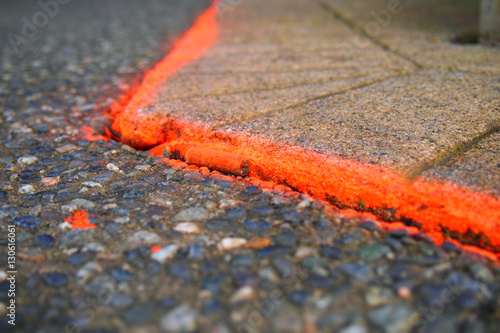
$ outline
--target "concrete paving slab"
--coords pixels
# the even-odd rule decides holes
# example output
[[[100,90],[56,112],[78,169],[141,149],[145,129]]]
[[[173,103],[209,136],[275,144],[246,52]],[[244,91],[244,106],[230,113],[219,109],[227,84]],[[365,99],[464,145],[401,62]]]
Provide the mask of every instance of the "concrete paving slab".
[[[474,146],[471,150],[462,155],[460,155],[443,165],[423,173],[423,176],[430,178],[438,178],[452,180],[457,183],[466,186],[489,192],[491,194],[500,197],[500,133],[495,133],[490,137]]]
[[[322,153],[329,154],[392,167],[404,173],[417,164],[423,162],[465,140],[469,140],[486,129],[493,119],[498,119],[499,81],[488,76],[476,74],[454,73],[444,73],[437,71],[424,71],[410,76],[391,79],[363,88],[312,102],[293,109],[286,110],[225,127],[232,130],[243,131],[264,136],[277,141],[314,149]]]
[[[382,72],[365,76],[343,77],[334,78],[313,84],[300,84],[286,88],[278,87],[260,90],[256,88],[253,92],[251,89],[238,91],[184,98],[163,101],[159,100],[152,110],[161,112],[173,118],[182,119],[209,124],[213,129],[226,125],[264,114],[275,112],[297,106],[325,95],[340,93],[386,79],[393,76],[399,76],[399,72]],[[179,92],[189,94],[189,89]]]
[[[426,16],[424,22],[414,23],[424,8],[432,12],[433,5],[428,3],[405,7],[400,13],[392,15],[389,23],[374,38],[366,38],[355,29],[375,19],[371,11],[378,13],[388,6],[386,1],[326,1],[310,2],[298,0],[284,2],[276,0],[244,2],[219,16],[220,35],[216,44],[202,58],[183,67],[160,87],[156,98],[142,114],[145,118],[155,114],[170,118],[208,124],[211,128],[245,132],[266,137],[274,141],[304,147],[326,154],[390,167],[402,174],[410,174],[421,165],[484,133],[499,117],[500,83],[497,76],[500,70],[500,50],[496,48],[458,45],[450,42],[455,26],[470,28],[478,23],[469,4],[438,6],[441,10]],[[447,17],[441,23],[437,18],[443,15]]]
[[[396,28],[407,28],[410,30],[424,31],[430,33],[445,33],[452,36],[465,31],[477,31],[479,22],[479,1],[459,0],[421,0],[417,1],[407,0],[358,0],[354,1],[350,0],[320,0],[330,5],[341,11],[343,15],[350,19],[360,23],[363,27],[370,21],[379,19],[385,19],[386,13],[381,12],[386,11],[390,12],[388,27],[391,29]]]
[[[220,19],[220,37],[218,42],[203,58],[184,67],[159,89],[157,97],[148,113],[165,113],[175,118],[206,122],[214,127],[289,107],[324,95],[338,93],[392,77],[406,74],[416,69],[413,64],[373,44],[364,52],[360,52],[352,42],[357,34],[343,24],[332,19],[329,13],[315,3],[295,0],[287,3],[287,7],[278,1],[266,2],[260,1],[244,2]]]
[[[347,21],[370,38],[357,38],[356,42],[362,50],[366,41],[371,38],[380,42],[391,50],[412,60],[425,68],[482,73],[493,75],[500,75],[500,47],[484,47],[477,45],[461,45],[450,42],[457,36],[465,34],[471,36],[475,34],[477,40],[477,31],[479,12],[479,6],[477,2],[469,1],[451,1],[447,0],[437,1],[370,1],[366,0],[356,1],[344,1],[324,0],[325,5],[332,13]],[[391,8],[391,3],[400,4]]]

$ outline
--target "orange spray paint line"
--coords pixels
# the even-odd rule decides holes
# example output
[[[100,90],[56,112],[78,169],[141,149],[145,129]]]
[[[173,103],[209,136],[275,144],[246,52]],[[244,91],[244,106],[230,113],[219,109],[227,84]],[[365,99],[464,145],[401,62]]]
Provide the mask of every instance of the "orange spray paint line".
[[[131,97],[126,104],[118,102],[112,110],[112,113],[115,118],[111,129],[122,136],[125,143],[142,149],[151,147],[161,142],[166,138],[160,133],[148,131],[149,122],[137,122],[138,117],[141,113],[141,108],[147,106],[151,101],[162,83],[179,69],[191,62],[201,57],[215,42],[218,32],[216,21],[216,6],[219,1],[214,1],[212,5],[200,16],[192,27],[174,44],[171,52],[146,74],[141,84],[136,88]],[[133,136],[134,140],[127,140]]]
[[[171,120],[170,126],[183,143],[166,143],[160,147],[177,147],[181,158],[185,159],[186,152],[193,146],[204,147],[213,154],[213,151],[230,153],[249,161],[249,175],[278,184],[283,184],[319,199],[325,200],[343,209],[350,208],[359,211],[370,212],[383,221],[395,222],[402,221],[411,226],[418,226],[420,230],[430,235],[438,243],[451,238],[457,239],[466,244],[470,244],[499,253],[500,249],[500,201],[495,197],[451,184],[435,181],[416,180],[411,182],[389,169],[378,166],[364,164],[331,156],[326,156],[300,148],[293,148],[266,141],[257,137],[240,134],[212,135],[205,128],[184,122],[173,126]],[[156,129],[168,133],[168,128]],[[218,165],[211,165],[215,170]]]
[[[238,155],[232,154],[227,152],[219,151],[201,146],[191,146],[185,153],[184,158],[187,163],[196,165],[200,167],[204,166],[210,169],[239,176],[246,176],[248,172],[250,162]]]
[[[450,237],[500,253],[500,200],[487,194],[446,183],[416,179],[413,183],[389,169],[316,153],[305,149],[285,147],[253,136],[218,133],[214,135],[207,128],[165,117],[145,116],[140,109],[150,103],[161,83],[181,67],[197,59],[214,44],[218,32],[215,18],[216,12],[214,5],[201,15],[194,25],[174,46],[173,50],[145,76],[143,83],[137,87],[129,99],[125,99],[112,110],[114,120],[111,131],[120,135],[121,141],[138,149],[144,149],[162,145],[152,150],[158,156],[172,141],[182,142],[184,146],[178,146],[179,156],[187,161],[216,169],[238,171],[238,160],[249,160],[248,175],[279,184],[283,184],[344,209],[349,208],[372,213],[383,221],[403,221],[408,224],[415,225],[439,242]],[[192,153],[187,154],[192,147],[197,147]],[[209,157],[209,153],[220,157]],[[225,153],[233,154],[230,159]],[[225,165],[230,160],[229,166]]]

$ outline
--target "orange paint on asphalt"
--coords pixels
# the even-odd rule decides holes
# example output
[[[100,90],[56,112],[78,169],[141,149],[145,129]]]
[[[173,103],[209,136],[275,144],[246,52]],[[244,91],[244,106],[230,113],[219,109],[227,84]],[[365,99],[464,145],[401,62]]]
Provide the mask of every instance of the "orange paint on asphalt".
[[[202,156],[186,156],[189,147],[195,146],[216,151],[207,166],[218,171],[231,160],[229,153],[249,161],[248,176],[288,186],[295,190],[307,193],[316,198],[325,200],[341,208],[372,213],[381,220],[391,222],[403,222],[407,225],[415,226],[427,233],[438,243],[450,238],[459,239],[464,243],[471,244],[500,254],[500,201],[495,197],[447,183],[417,179],[411,182],[390,169],[335,157],[322,155],[305,149],[288,147],[253,136],[215,132],[201,126],[160,116],[144,116],[141,109],[150,103],[161,83],[181,67],[198,58],[214,44],[217,34],[214,6],[204,13],[187,33],[175,45],[173,51],[147,74],[143,82],[132,94],[115,105],[111,111],[114,118],[112,129],[124,143],[140,149],[162,145],[153,149],[153,153],[160,156],[163,149],[174,146],[187,148],[177,156],[189,162]],[[186,166],[179,161],[179,167]]]
[[[70,223],[72,231],[74,229],[80,229],[85,230],[89,228],[96,228],[96,225],[92,224],[88,219],[87,214],[84,210],[82,210],[75,212],[72,216],[68,217],[64,222]]]
[[[162,248],[161,247],[156,245],[155,247],[154,245],[151,249],[151,252],[154,253],[160,251]]]

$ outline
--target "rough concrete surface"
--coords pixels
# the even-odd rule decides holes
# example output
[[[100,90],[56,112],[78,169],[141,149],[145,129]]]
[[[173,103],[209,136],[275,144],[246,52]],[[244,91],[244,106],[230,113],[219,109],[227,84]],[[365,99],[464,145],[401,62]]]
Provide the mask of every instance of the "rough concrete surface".
[[[411,75],[387,80],[359,89],[308,103],[299,107],[290,109],[234,124],[227,127],[236,130],[245,130],[251,133],[263,135],[272,139],[314,149],[327,154],[337,154],[343,157],[394,167],[403,173],[463,141],[471,139],[486,129],[493,119],[497,119],[499,112],[498,108],[500,87],[497,80],[491,77],[464,73],[443,73],[435,71],[424,71]],[[463,94],[457,94],[457,89],[463,90]]]
[[[370,36],[359,29],[372,21],[380,25],[370,12],[388,11],[388,2],[348,1],[291,1],[260,1],[244,2],[228,11],[220,19],[221,34],[216,45],[199,60],[188,65],[164,83],[150,109],[152,113],[160,112],[171,117],[209,124],[215,129],[221,128],[261,135],[275,141],[308,148],[327,154],[388,166],[404,174],[412,172],[440,155],[453,153],[456,147],[480,135],[500,119],[499,104],[500,89],[498,75],[500,68],[500,49],[475,45],[459,45],[451,42],[454,32],[470,29],[477,25],[477,12],[470,3],[413,4],[401,2],[397,13],[389,17],[376,36]]]
[[[470,150],[465,153],[455,157],[443,165],[423,173],[426,176],[452,180],[462,185],[471,187],[480,190],[487,191],[497,196],[500,191],[500,134],[495,132],[492,136],[477,144]]]

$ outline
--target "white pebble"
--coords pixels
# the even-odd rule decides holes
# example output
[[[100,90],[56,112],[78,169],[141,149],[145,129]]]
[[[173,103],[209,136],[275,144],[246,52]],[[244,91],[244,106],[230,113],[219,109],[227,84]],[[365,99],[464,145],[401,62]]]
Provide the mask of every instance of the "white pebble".
[[[58,225],[59,229],[63,230],[67,230],[71,229],[71,224],[67,222],[63,222]]]
[[[160,250],[151,254],[152,259],[161,263],[164,263],[170,259],[173,258],[176,253],[177,253],[178,247],[176,244],[171,244],[165,247],[164,247]]]
[[[187,304],[185,304],[177,307],[162,317],[160,321],[160,325],[163,331],[172,332],[190,332],[195,331],[197,324],[197,312]]]
[[[102,209],[103,211],[113,209],[118,207],[119,206],[115,203],[111,203],[111,204],[104,205]]]
[[[303,200],[297,205],[297,209],[303,209],[309,207],[311,204],[311,200],[309,199],[305,199]]]
[[[23,185],[18,189],[18,193],[25,194],[31,194],[35,192],[35,191],[32,185]]]
[[[174,230],[183,233],[190,233],[188,234],[194,233],[196,234],[201,232],[201,228],[195,223],[189,222],[183,222],[185,223],[180,223],[174,227]]]
[[[72,144],[68,144],[61,147],[56,148],[55,150],[59,153],[69,153],[67,152],[73,151],[78,149],[77,146],[76,146]]]
[[[101,187],[102,189],[102,185],[100,183],[89,181],[87,181],[82,183],[83,185],[91,187],[91,188],[96,187]]]
[[[231,303],[235,303],[247,300],[254,298],[255,294],[254,289],[250,286],[246,285],[237,290],[231,297],[230,301]]]
[[[130,220],[131,219],[127,216],[123,216],[125,217],[118,217],[114,219],[114,223],[115,222],[119,224],[128,223]]]
[[[65,215],[69,214],[77,210],[78,208],[79,207],[75,204],[71,203],[70,204],[64,205],[61,206],[61,212]]]
[[[218,248],[221,250],[230,250],[238,248],[244,246],[247,242],[247,240],[243,238],[232,238],[228,237],[223,239],[222,239],[220,243],[218,244]]]
[[[297,250],[295,254],[295,257],[298,258],[302,258],[314,255],[315,254],[315,250],[313,248],[304,246],[300,246]]]
[[[219,205],[219,209],[231,208],[236,206],[242,203],[241,201],[237,201],[232,199],[221,199]]]
[[[0,282],[2,282],[6,280],[7,278],[7,273],[5,271],[1,270],[0,271]]]
[[[339,333],[366,333],[368,332],[367,329],[359,324],[356,323],[342,329]]]
[[[87,244],[82,248],[82,252],[84,253],[89,252],[104,252],[105,250],[104,246],[100,244],[93,242]]]
[[[39,161],[39,158],[34,156],[24,156],[19,158],[18,157],[17,163],[23,166],[26,166],[31,165]]]
[[[108,163],[106,166],[106,167],[108,170],[117,172],[121,170],[116,166],[116,165],[112,163]]]
[[[146,164],[142,165],[138,165],[134,168],[137,170],[142,171],[149,171],[151,170],[151,166]]]

